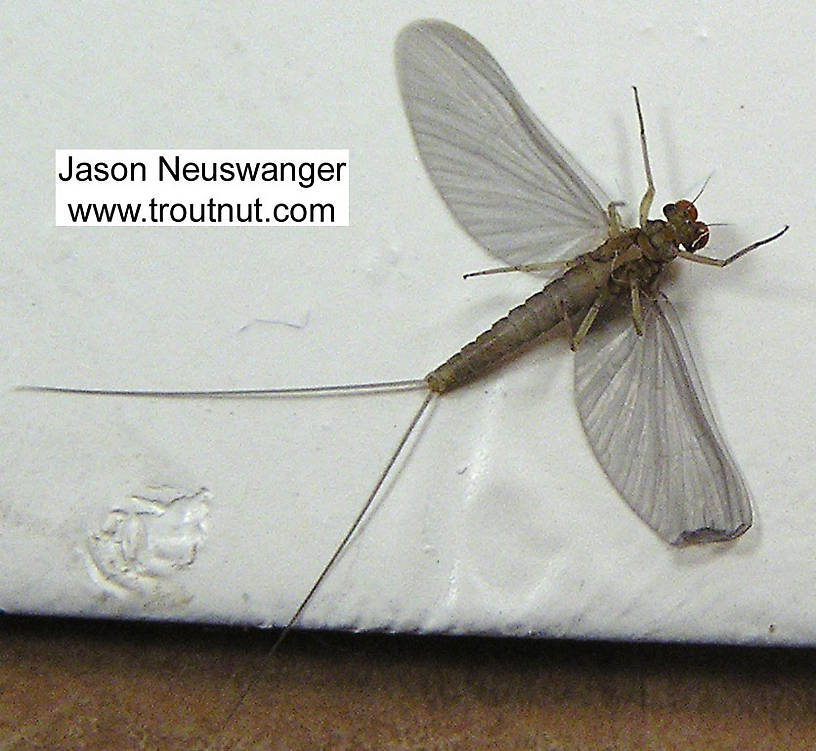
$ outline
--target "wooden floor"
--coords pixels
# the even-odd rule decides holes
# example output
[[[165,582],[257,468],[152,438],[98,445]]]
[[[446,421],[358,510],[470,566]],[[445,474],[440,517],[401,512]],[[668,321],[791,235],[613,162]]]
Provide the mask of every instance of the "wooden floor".
[[[44,619],[0,618],[0,746],[1,750],[44,749],[474,749],[489,748],[512,749],[816,749],[816,651],[483,639],[402,637],[307,633],[292,633],[274,659],[267,655],[275,635],[253,631]]]

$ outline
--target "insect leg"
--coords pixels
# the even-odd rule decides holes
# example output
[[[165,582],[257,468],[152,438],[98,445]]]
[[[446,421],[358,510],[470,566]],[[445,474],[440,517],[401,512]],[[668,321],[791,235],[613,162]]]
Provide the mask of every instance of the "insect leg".
[[[767,244],[777,239],[789,229],[789,225],[785,225],[783,229],[770,237],[757,241],[738,251],[725,259],[719,259],[682,250],[678,252],[678,256],[686,260],[722,268],[757,248]]]
[[[617,201],[613,201],[608,204],[607,209],[609,233],[609,237],[612,238],[619,236],[623,231],[623,225],[618,210],[618,206],[623,206],[625,202]]]
[[[639,336],[643,336],[643,319],[640,298],[640,293],[636,278],[631,278],[630,281],[631,307],[632,318],[636,331]]]
[[[608,293],[602,292],[595,300],[587,311],[575,334],[571,338],[571,347],[572,351],[576,351],[589,331],[599,312],[609,297]]]
[[[574,344],[574,330],[570,316],[565,302],[562,298],[558,303],[558,309],[567,330],[567,335],[570,342],[570,346],[573,351],[575,350]]]
[[[640,226],[645,227],[655,193],[655,189],[648,154],[644,123],[637,88],[633,86],[636,107],[639,125],[640,137],[644,166],[647,180],[647,189],[640,203],[639,216]]]
[[[477,276],[513,272],[529,272],[546,271],[556,269],[564,269],[566,265],[564,261],[553,261],[547,262],[525,264],[481,270],[476,272],[470,272],[463,275],[463,278],[466,279]]]

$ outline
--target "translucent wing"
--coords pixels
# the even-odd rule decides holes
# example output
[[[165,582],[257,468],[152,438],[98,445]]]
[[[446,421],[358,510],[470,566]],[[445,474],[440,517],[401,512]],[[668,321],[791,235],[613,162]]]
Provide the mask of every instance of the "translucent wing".
[[[644,336],[637,335],[628,312],[598,322],[578,349],[575,360],[575,400],[584,428],[595,455],[611,481],[632,509],[665,540],[676,545],[735,539],[751,526],[752,514],[746,487],[719,434],[703,392],[678,317],[666,299],[644,301]]]
[[[457,27],[441,21],[429,20],[414,23],[402,31],[396,45],[396,62],[401,93],[419,152],[432,180],[456,219],[488,252],[510,265],[565,259],[598,247],[609,235],[603,192],[529,110],[499,65],[479,42]]]

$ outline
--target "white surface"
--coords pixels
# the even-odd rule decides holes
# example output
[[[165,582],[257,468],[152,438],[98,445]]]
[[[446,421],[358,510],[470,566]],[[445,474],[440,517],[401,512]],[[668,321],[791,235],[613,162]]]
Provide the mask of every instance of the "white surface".
[[[785,238],[723,271],[685,265],[666,289],[684,321],[711,403],[752,493],[756,525],[734,544],[679,550],[664,545],[623,503],[594,461],[573,408],[571,353],[560,341],[530,354],[491,379],[441,400],[386,496],[303,617],[303,625],[406,630],[789,643],[816,643],[814,401],[816,267],[812,264],[815,10],[805,3],[773,11],[756,2],[684,6],[664,3],[508,3],[497,13],[490,3],[227,3],[219,9],[194,3],[7,3],[2,8],[4,59],[2,220],[2,476],[0,490],[0,607],[5,611],[279,624],[289,617],[347,527],[421,398],[421,393],[301,400],[179,402],[51,396],[12,392],[19,383],[132,388],[270,387],[420,377],[538,286],[520,274],[462,282],[461,273],[494,264],[453,222],[418,163],[396,89],[391,47],[401,26],[419,17],[441,15],[472,33],[493,53],[533,109],[613,195],[637,206],[643,186],[630,84],[640,85],[658,191],[656,205],[691,193],[714,172],[700,204],[701,219],[726,222],[708,248],[724,254],[791,223]],[[64,148],[349,148],[351,152],[351,228],[57,229],[53,227],[53,149]]]

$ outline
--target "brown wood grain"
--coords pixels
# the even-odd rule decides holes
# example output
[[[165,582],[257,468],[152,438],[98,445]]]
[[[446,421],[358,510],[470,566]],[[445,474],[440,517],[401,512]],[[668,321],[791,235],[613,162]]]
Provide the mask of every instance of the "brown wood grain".
[[[731,749],[816,749],[816,654],[814,650],[460,638],[293,633],[273,660],[267,656],[275,634],[247,630],[8,617],[0,621],[0,749],[422,749]]]

